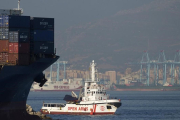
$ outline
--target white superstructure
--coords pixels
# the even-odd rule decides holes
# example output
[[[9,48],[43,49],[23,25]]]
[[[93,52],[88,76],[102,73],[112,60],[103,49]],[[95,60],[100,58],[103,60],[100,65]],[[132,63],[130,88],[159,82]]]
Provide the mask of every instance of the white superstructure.
[[[66,95],[64,99],[64,100],[68,102],[66,104],[60,103],[43,103],[43,105],[41,111],[42,113],[47,114],[92,114],[90,115],[99,114],[113,114],[116,112],[117,108],[121,106],[121,102],[120,99],[109,99],[109,95],[107,94],[105,89],[104,86],[97,84],[99,82],[97,77],[96,76],[96,71],[97,73],[96,66],[94,59],[90,65],[91,69],[91,80],[87,80],[85,83],[84,89],[84,93],[81,93],[80,91],[79,97],[78,99],[73,91],[71,96]]]

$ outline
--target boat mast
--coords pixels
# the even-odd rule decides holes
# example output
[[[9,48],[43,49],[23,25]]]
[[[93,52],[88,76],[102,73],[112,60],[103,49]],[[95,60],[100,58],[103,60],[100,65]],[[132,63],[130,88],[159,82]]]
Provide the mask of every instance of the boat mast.
[[[20,0],[18,0],[18,10],[20,10]]]
[[[94,59],[90,65],[91,67],[91,80],[94,81],[95,81],[95,72],[96,72],[95,68],[96,64],[94,63]]]
[[[20,10],[21,12],[21,14],[23,14],[23,10],[24,9],[20,8],[20,0],[18,0],[18,8],[14,8],[13,10]]]

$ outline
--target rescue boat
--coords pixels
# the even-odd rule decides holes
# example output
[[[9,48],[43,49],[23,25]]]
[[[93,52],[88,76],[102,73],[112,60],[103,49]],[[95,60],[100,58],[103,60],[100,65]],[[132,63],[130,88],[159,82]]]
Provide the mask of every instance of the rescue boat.
[[[85,81],[85,86],[80,91],[79,96],[77,96],[72,90],[72,95],[65,95],[64,100],[67,102],[65,103],[43,103],[43,105],[41,109],[41,112],[44,114],[76,114],[81,115],[79,114],[86,115],[91,115],[114,114],[116,111],[121,105],[121,100],[119,99],[110,99],[109,94],[107,94],[104,86],[98,84],[99,80],[98,81],[97,74],[96,63],[94,63],[94,59],[90,64],[91,72],[90,70],[91,75],[91,79]],[[84,89],[84,92],[81,91]]]

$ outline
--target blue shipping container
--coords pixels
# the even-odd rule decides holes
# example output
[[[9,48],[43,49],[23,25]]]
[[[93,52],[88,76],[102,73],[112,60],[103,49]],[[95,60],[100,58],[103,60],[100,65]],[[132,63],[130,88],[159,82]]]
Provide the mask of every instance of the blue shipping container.
[[[9,28],[30,28],[30,16],[9,16]]]
[[[30,29],[28,28],[9,28],[9,31],[15,31],[26,32],[30,32]]]
[[[54,42],[54,30],[33,30],[35,31],[31,31],[31,41],[45,41]]]
[[[0,16],[0,27],[9,27],[9,17],[7,15],[4,15]]]
[[[31,42],[31,52],[33,52],[35,54],[40,54],[38,53],[47,54],[54,54],[54,43],[52,42]]]
[[[30,29],[22,28],[9,28],[9,31],[13,32],[14,31],[18,32],[18,36],[17,40],[16,37],[17,35],[16,35],[13,37],[14,41],[15,43],[15,41],[18,42],[29,42],[30,40]],[[14,34],[13,33],[13,35],[14,35]]]
[[[28,36],[30,36],[29,33],[30,32],[24,32],[20,31],[19,34],[19,42],[29,42],[30,41],[30,37]]]
[[[35,17],[31,19],[31,29],[54,29],[54,18],[39,18]]]
[[[25,42],[25,43],[30,41],[29,36],[29,32],[17,31],[9,31],[9,41],[12,42],[18,42],[22,43]]]

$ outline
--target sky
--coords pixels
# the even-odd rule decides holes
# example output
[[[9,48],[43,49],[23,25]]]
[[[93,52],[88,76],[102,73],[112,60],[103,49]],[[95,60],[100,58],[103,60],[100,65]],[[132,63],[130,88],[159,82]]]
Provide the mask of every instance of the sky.
[[[150,2],[154,0],[21,0],[20,6],[24,11],[24,15],[32,16],[37,17],[50,17],[55,18],[55,30],[64,30],[71,26],[90,22],[105,18],[111,16],[117,12],[121,10],[130,9],[132,9],[142,5]],[[0,9],[6,9],[17,8],[17,1],[19,0],[1,0]]]

